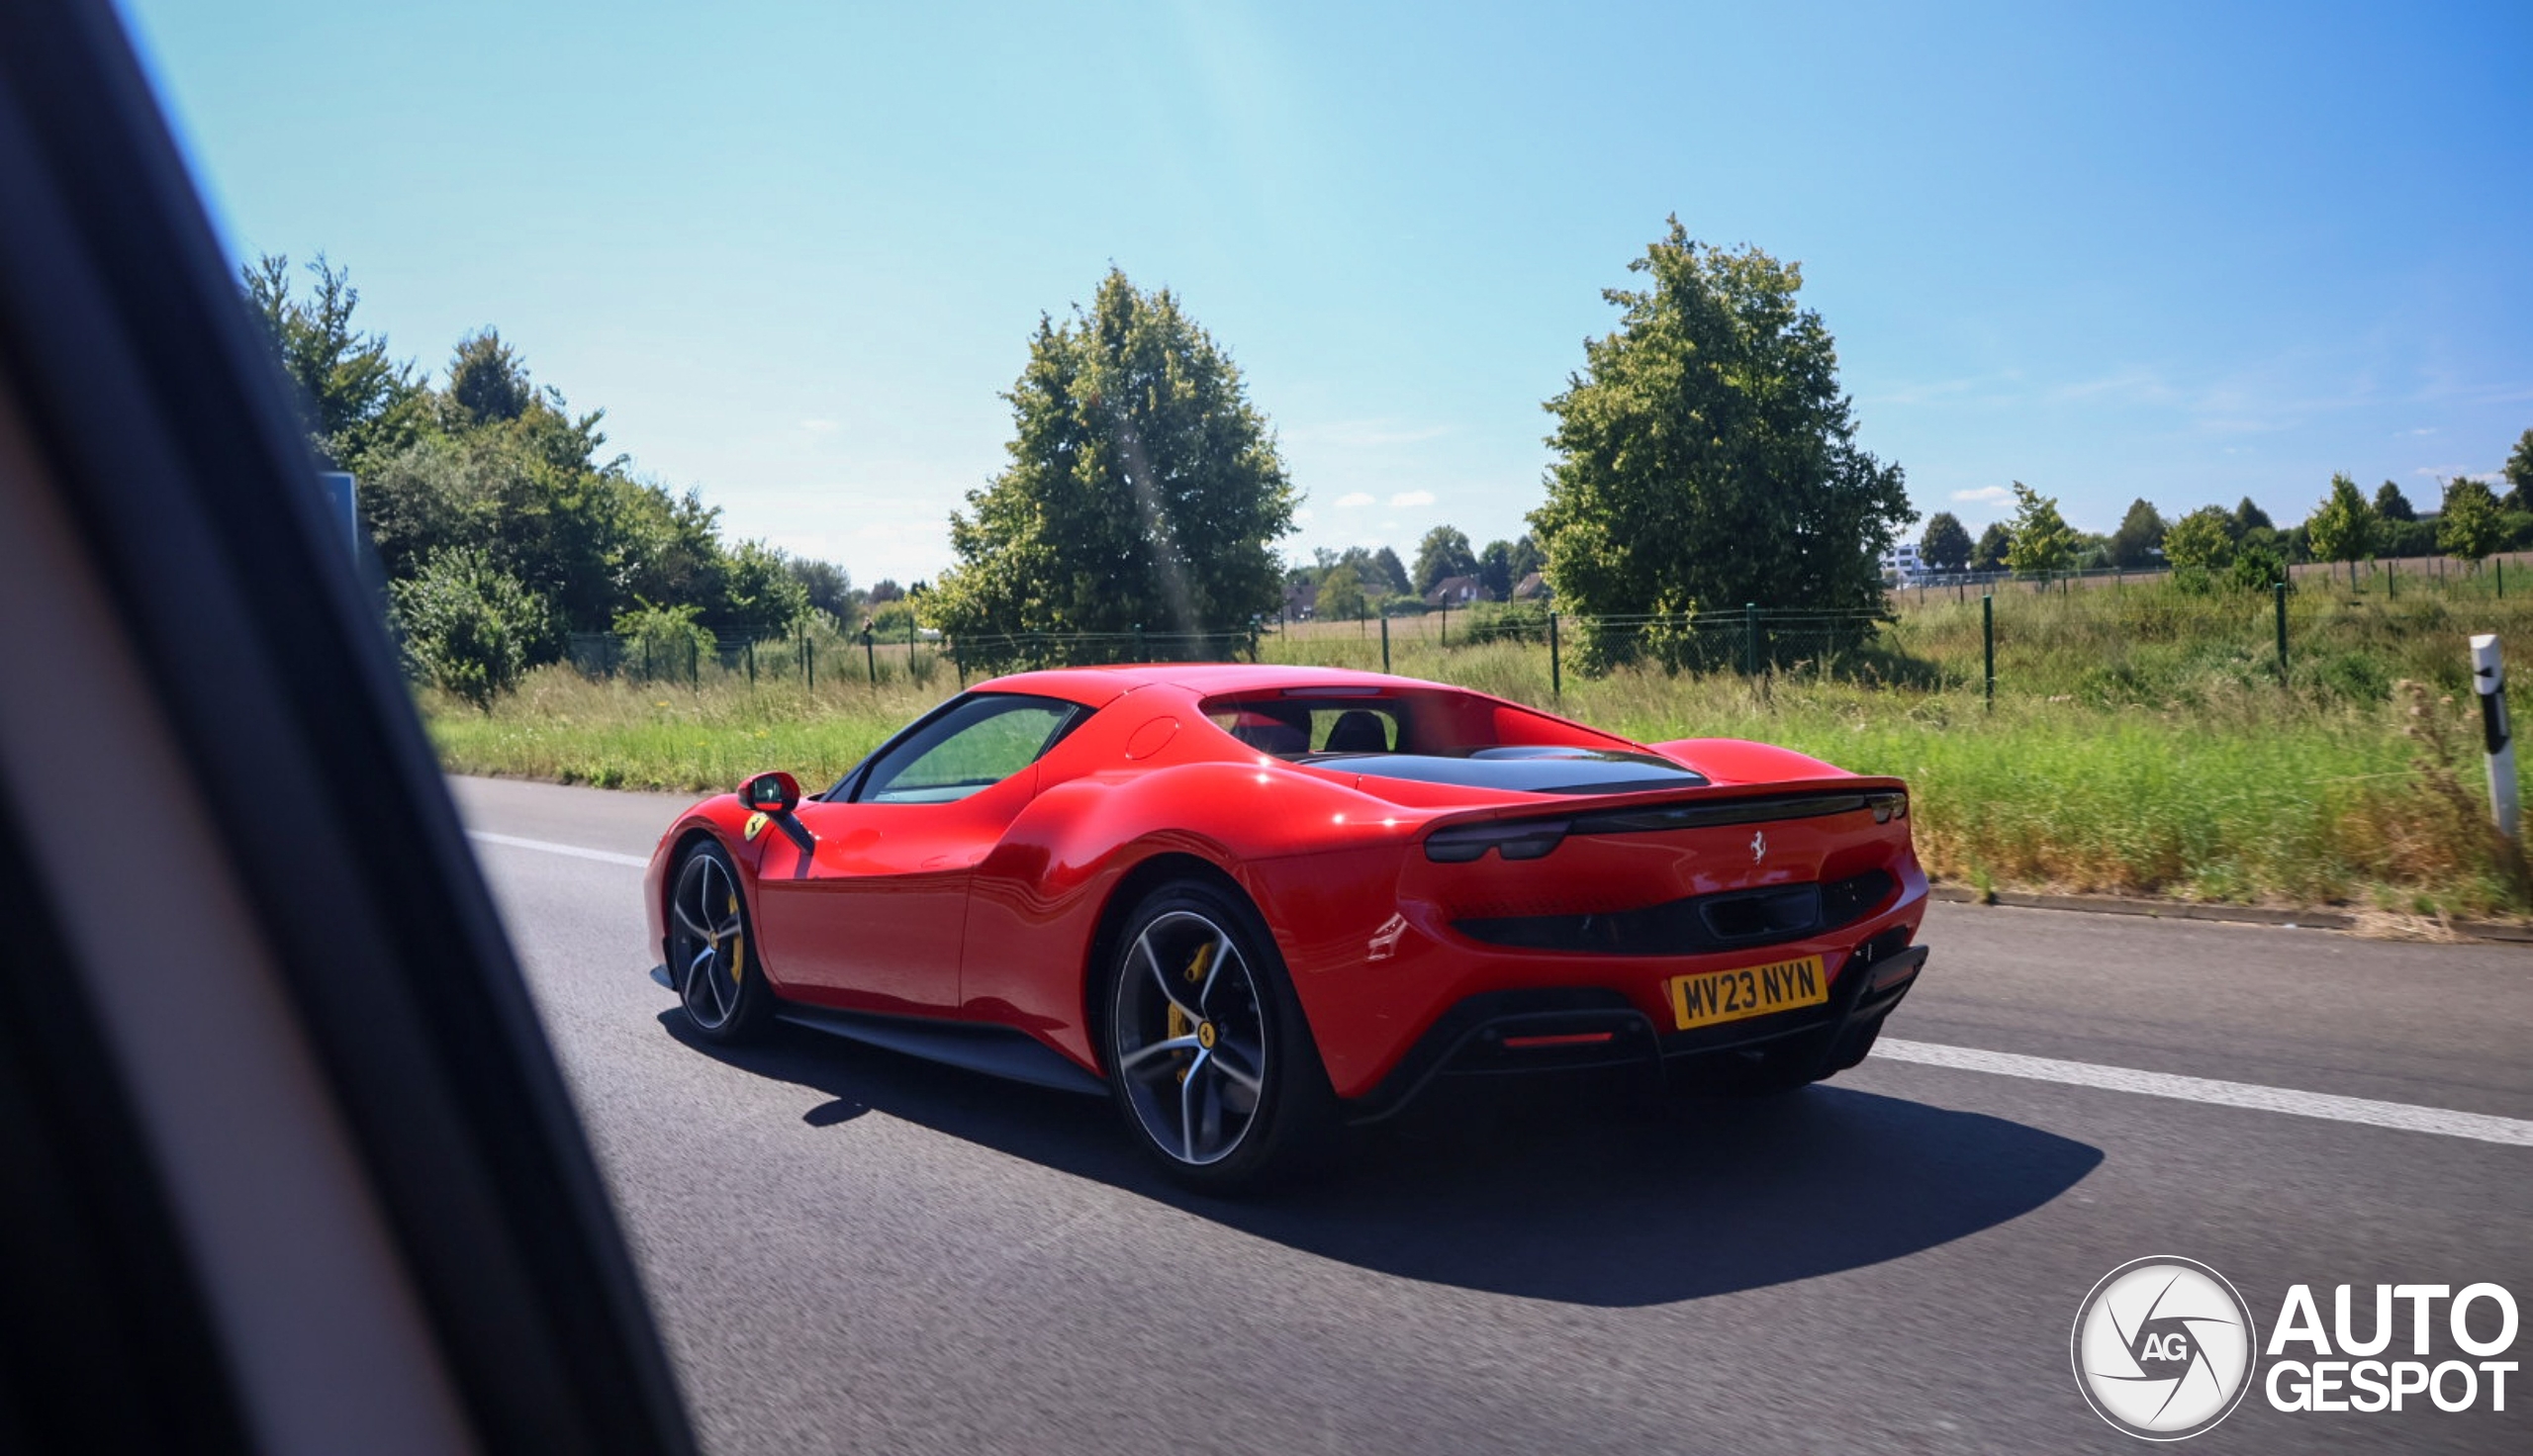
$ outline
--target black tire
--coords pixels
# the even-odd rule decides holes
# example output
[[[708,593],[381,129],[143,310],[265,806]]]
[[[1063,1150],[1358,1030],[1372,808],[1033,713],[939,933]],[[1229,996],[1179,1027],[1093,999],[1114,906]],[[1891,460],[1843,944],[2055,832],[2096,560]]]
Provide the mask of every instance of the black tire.
[[[1176,1181],[1211,1192],[1253,1187],[1317,1162],[1333,1136],[1335,1097],[1273,940],[1246,898],[1212,882],[1192,878],[1162,885],[1136,907],[1106,949],[1101,985],[1100,1053],[1116,1105],[1136,1141]]]
[[[705,1041],[727,1045],[745,1041],[761,1033],[773,1013],[776,998],[765,982],[744,898],[731,861],[717,844],[705,841],[686,853],[672,880],[668,908],[668,970],[691,1030]]]

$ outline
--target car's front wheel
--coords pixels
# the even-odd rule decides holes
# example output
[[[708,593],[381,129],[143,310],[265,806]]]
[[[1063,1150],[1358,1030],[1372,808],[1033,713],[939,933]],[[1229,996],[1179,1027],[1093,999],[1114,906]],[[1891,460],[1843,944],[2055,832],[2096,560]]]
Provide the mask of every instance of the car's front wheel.
[[[1115,940],[1109,957],[1103,1057],[1116,1101],[1136,1138],[1175,1177],[1194,1186],[1217,1189],[1251,1184],[1319,1150],[1329,1133],[1334,1098],[1276,950],[1254,910],[1236,894],[1200,879],[1167,885],[1142,901]]]
[[[687,853],[675,877],[669,907],[669,971],[692,1029],[707,1040],[723,1044],[742,1040],[760,1030],[772,1012],[774,997],[764,982],[737,874],[726,854],[715,844],[704,841]]]

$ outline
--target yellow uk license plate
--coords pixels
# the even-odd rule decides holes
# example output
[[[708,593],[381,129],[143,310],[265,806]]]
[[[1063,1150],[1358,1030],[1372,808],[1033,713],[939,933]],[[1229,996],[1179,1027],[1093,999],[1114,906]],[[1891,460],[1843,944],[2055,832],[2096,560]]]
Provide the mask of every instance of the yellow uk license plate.
[[[1678,1030],[1689,1030],[1806,1006],[1823,1004],[1829,996],[1823,958],[1817,955],[1781,962],[1672,978],[1667,984]]]

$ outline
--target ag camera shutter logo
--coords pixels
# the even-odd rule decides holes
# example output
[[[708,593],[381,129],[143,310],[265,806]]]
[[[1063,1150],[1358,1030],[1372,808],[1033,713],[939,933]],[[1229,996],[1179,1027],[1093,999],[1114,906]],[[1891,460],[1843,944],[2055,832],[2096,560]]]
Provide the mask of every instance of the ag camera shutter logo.
[[[2208,1430],[2227,1416],[2247,1392],[2257,1338],[2249,1308],[2227,1280],[2205,1265],[2172,1255],[2133,1260],[2107,1274],[2081,1304],[2071,1336],[2071,1357],[2080,1390],[2104,1421],[2132,1436],[2155,1441],[2180,1440]]]

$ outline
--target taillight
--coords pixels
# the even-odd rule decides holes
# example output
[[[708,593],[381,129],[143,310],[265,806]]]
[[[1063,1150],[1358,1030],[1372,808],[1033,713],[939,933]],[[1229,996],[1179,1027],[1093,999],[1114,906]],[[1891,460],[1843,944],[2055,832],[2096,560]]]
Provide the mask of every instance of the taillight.
[[[1908,797],[1905,792],[1884,792],[1867,793],[1866,798],[1877,824],[1887,823],[1895,819],[1907,819],[1909,811]]]
[[[1477,861],[1492,848],[1508,861],[1528,861],[1544,858],[1555,849],[1567,833],[1568,821],[1532,821],[1492,822],[1447,827],[1430,835],[1424,845],[1429,860],[1437,863],[1457,864]]]

